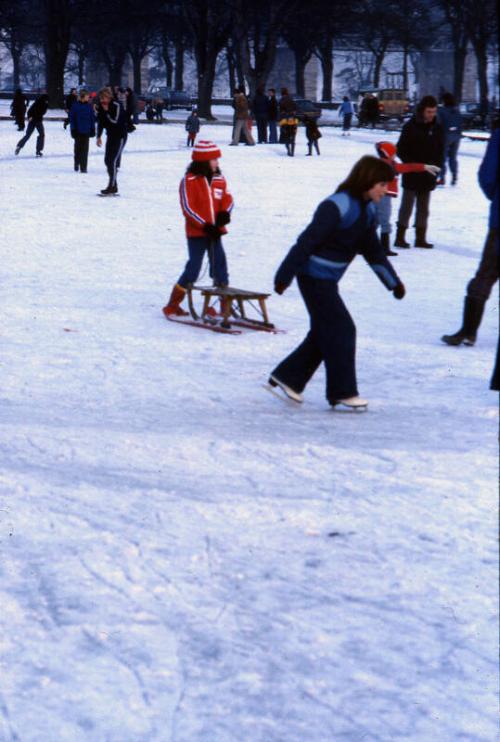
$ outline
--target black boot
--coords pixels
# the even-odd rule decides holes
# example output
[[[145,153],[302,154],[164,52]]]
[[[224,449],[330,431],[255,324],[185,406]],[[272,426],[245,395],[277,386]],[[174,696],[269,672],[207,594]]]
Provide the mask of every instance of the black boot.
[[[481,322],[485,304],[484,300],[466,296],[464,303],[462,328],[456,333],[452,335],[445,335],[441,337],[442,341],[451,346],[457,346],[463,344],[472,347],[475,343],[478,329]]]
[[[397,252],[391,251],[390,246],[390,237],[389,233],[381,233],[380,240],[385,253],[388,256],[397,256],[398,254]]]
[[[426,229],[417,227],[416,230],[415,247],[431,249],[435,246],[433,244],[426,241]]]
[[[405,239],[406,228],[401,225],[397,224],[397,230],[396,237],[394,243],[394,247],[405,248],[410,248],[410,245]]]

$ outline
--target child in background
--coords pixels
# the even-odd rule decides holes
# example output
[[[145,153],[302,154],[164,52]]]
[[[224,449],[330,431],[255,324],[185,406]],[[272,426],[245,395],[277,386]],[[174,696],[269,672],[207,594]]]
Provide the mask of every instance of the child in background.
[[[89,102],[89,94],[86,89],[80,90],[77,102],[73,104],[69,112],[69,119],[71,135],[74,141],[74,170],[82,173],[86,173],[87,169],[89,146],[89,137],[95,137],[96,129],[96,119],[92,105]]]
[[[308,143],[308,154],[305,156],[312,156],[312,152],[313,144],[318,156],[320,153],[318,142],[319,138],[322,136],[317,124],[316,120],[306,115],[304,124],[305,122],[306,135]]]
[[[398,194],[398,183],[397,178],[400,173],[419,172],[428,172],[436,177],[440,173],[440,168],[434,165],[429,165],[421,163],[398,163],[395,161],[396,155],[396,146],[390,142],[383,141],[376,144],[376,149],[379,156],[382,160],[392,166],[394,173],[394,178],[389,184],[386,194],[376,206],[378,223],[381,229],[380,239],[386,255],[395,256],[399,253],[390,250],[391,217],[392,205],[391,199],[396,198]]]
[[[342,136],[350,136],[350,130],[354,108],[348,97],[349,96],[343,96],[343,101],[339,108],[338,115],[343,117],[343,127]]]
[[[299,121],[295,116],[292,115],[285,118],[282,118],[279,123],[280,129],[280,143],[284,143],[286,147],[287,155],[293,157],[295,150],[295,142],[297,129]]]
[[[188,147],[193,147],[195,142],[196,136],[200,129],[200,121],[197,115],[196,109],[193,109],[190,115],[187,119],[185,124],[185,128],[188,133],[187,144]]]

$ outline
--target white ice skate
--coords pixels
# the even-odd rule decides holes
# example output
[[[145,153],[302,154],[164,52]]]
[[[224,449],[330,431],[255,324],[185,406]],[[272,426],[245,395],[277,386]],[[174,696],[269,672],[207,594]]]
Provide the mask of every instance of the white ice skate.
[[[290,387],[285,384],[275,376],[271,375],[269,378],[268,385],[265,385],[265,388],[278,396],[282,396],[275,391],[276,387],[282,390],[286,397],[293,401],[297,403],[302,403],[303,399],[302,395],[294,390]]]
[[[368,401],[358,396],[354,396],[349,398],[338,400],[331,403],[334,408],[340,411],[345,411],[362,412],[367,410],[368,405]]]

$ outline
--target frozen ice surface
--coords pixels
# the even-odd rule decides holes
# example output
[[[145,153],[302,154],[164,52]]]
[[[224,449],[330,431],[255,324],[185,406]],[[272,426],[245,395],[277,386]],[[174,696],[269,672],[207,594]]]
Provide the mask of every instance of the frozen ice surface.
[[[88,175],[72,172],[71,140],[58,122],[48,122],[45,158],[34,159],[34,136],[17,158],[13,153],[18,136],[11,122],[0,122],[2,342],[0,384],[0,740],[24,742],[490,742],[497,738],[497,396],[488,389],[496,342],[498,299],[490,297],[476,348],[448,348],[438,338],[459,328],[464,290],[477,265],[487,229],[488,204],[475,179],[484,144],[465,141],[461,147],[459,184],[433,193],[429,235],[437,243],[434,251],[408,250],[393,260],[409,292],[397,303],[360,258],[350,269],[340,288],[357,324],[360,393],[371,401],[368,414],[352,416],[329,412],[324,396],[322,371],[311,381],[301,408],[283,404],[261,388],[272,366],[303,338],[308,320],[296,287],[269,301],[270,316],[288,334],[223,336],[166,323],[160,311],[185,261],[186,250],[176,188],[188,160],[182,125],[141,127],[129,138],[119,179],[120,199],[96,199],[106,180],[101,153],[92,142]],[[229,128],[212,126],[201,132],[223,145],[222,167],[237,202],[226,246],[233,285],[270,291],[276,266],[321,199],[333,191],[358,156],[371,152],[381,132],[354,131],[349,141],[332,129],[324,129],[321,157],[308,158],[302,129],[295,159],[286,158],[280,145],[228,148]]]

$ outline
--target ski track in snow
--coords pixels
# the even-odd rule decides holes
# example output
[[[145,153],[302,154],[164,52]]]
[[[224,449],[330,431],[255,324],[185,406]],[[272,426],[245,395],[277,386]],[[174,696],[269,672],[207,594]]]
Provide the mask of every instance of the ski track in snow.
[[[47,122],[45,158],[34,160],[35,134],[18,157],[12,155],[19,136],[10,122],[0,122],[0,151],[2,214],[2,314],[0,476],[0,739],[11,742],[489,742],[497,738],[497,606],[496,495],[498,426],[497,397],[487,389],[494,356],[498,299],[490,297],[476,348],[450,349],[439,342],[440,335],[458,329],[465,285],[475,271],[486,233],[488,207],[475,178],[485,144],[462,143],[459,185],[433,193],[429,234],[436,244],[435,251],[408,250],[393,260],[409,292],[397,303],[359,258],[342,282],[342,292],[358,326],[358,370],[361,393],[371,401],[368,414],[343,415],[327,409],[321,371],[309,385],[301,408],[282,403],[261,388],[272,368],[306,333],[306,314],[296,287],[268,301],[271,319],[288,333],[223,336],[167,324],[160,311],[187,255],[176,189],[188,158],[182,126],[142,127],[128,139],[119,179],[120,199],[97,199],[95,195],[106,183],[102,154],[92,142],[88,176],[72,172],[72,142],[60,123]],[[308,158],[302,129],[293,161],[279,145],[228,148],[229,127],[209,126],[200,133],[224,145],[221,166],[237,202],[226,246],[232,285],[268,291],[278,263],[319,202],[333,190],[359,156],[374,153],[373,142],[398,135],[356,131],[346,140],[338,130],[323,129],[322,157]]]

